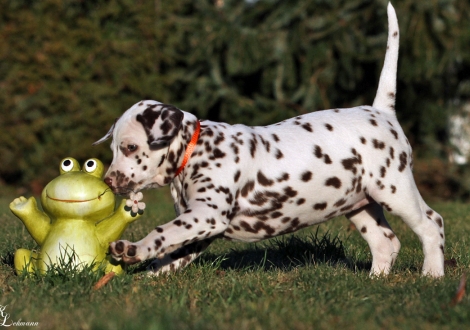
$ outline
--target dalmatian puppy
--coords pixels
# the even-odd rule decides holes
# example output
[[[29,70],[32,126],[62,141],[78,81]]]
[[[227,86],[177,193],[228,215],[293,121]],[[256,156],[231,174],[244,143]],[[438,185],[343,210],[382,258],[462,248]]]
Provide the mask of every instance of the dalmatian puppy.
[[[104,180],[115,193],[125,195],[129,193],[170,184],[177,211],[177,217],[168,223],[157,227],[140,241],[133,243],[123,240],[110,243],[109,251],[113,258],[130,264],[157,257],[149,266],[150,273],[155,274],[176,270],[190,263],[216,238],[253,242],[288,233],[344,215],[355,225],[370,247],[373,259],[371,275],[388,274],[400,249],[400,243],[385,219],[383,210],[398,216],[417,234],[423,246],[424,256],[423,274],[435,277],[444,276],[444,230],[442,217],[424,202],[418,191],[412,175],[412,150],[397,120],[394,107],[399,39],[398,23],[393,6],[388,5],[389,28],[387,50],[374,105],[321,111],[295,117],[270,126],[252,127],[198,120],[195,116],[173,106],[154,101],[142,101],[134,105],[119,118],[104,137],[95,143],[100,143],[112,136],[113,160]]]

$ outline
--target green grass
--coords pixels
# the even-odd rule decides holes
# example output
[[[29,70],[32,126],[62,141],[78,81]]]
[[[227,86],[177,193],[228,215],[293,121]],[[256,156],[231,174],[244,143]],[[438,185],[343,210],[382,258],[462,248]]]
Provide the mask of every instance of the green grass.
[[[401,252],[391,274],[380,278],[369,278],[368,271],[371,260],[369,249],[358,233],[350,228],[347,219],[341,218],[289,235],[255,244],[250,244],[216,241],[201,258],[179,273],[153,278],[143,276],[141,265],[130,268],[128,274],[114,279],[99,291],[93,290],[93,286],[103,274],[72,270],[70,274],[51,272],[42,277],[15,276],[12,264],[14,251],[19,248],[35,248],[35,244],[19,220],[10,213],[7,205],[16,196],[0,197],[0,305],[5,306],[11,321],[39,322],[39,329],[372,329],[457,329],[470,326],[470,299],[467,295],[457,306],[450,306],[463,272],[470,274],[470,205],[458,203],[443,203],[431,205],[446,219],[446,259],[455,259],[458,266],[446,269],[446,278],[438,280],[419,276],[423,258],[419,239],[398,219],[387,216],[402,244]],[[145,216],[130,226],[124,235],[125,239],[136,240],[144,236],[157,225],[173,218],[173,208],[167,189],[146,195],[147,209]]]

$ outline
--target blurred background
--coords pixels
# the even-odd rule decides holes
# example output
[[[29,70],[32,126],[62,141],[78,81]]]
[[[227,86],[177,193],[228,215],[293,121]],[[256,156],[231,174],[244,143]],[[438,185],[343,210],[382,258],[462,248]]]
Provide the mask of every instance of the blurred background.
[[[70,155],[82,161],[94,156],[109,164],[112,156],[108,143],[92,148],[91,143],[103,136],[117,117],[141,99],[152,99],[172,104],[201,118],[250,125],[266,125],[297,115],[322,109],[348,107],[372,103],[383,63],[387,37],[386,1],[382,0],[199,0],[140,0],[81,0],[0,0],[0,191],[38,194],[47,182],[58,175],[59,160]],[[465,0],[394,0],[393,4],[397,12],[400,26],[400,51],[397,98],[397,115],[414,149],[414,174],[424,198],[443,200],[469,200],[470,193],[470,2]]]

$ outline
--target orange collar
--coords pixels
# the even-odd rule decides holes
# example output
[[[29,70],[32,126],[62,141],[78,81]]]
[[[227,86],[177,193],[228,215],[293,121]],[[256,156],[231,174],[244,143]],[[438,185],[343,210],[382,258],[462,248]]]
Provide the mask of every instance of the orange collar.
[[[179,175],[184,168],[192,154],[198,140],[200,131],[200,123],[198,119],[197,121],[196,128],[190,141],[186,149],[182,164],[181,165],[176,172],[175,177]]]

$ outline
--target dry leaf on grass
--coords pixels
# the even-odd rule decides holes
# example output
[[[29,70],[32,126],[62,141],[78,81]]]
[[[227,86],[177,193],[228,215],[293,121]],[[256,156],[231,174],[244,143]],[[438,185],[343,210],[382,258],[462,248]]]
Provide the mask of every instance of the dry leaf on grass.
[[[356,229],[355,225],[352,223],[350,223],[347,230],[348,232],[351,231],[355,231]]]
[[[110,272],[106,274],[94,285],[93,290],[98,290],[107,284],[115,275],[115,273],[114,272]]]
[[[460,281],[456,294],[452,300],[450,305],[452,307],[460,303],[465,295],[466,287],[466,275],[464,272],[460,280]]]

